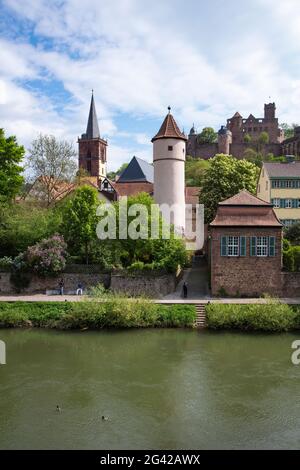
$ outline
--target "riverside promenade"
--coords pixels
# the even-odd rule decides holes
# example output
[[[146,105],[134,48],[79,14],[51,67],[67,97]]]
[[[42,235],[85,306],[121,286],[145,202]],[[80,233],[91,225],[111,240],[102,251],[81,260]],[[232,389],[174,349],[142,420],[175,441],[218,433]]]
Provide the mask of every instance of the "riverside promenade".
[[[269,298],[232,298],[228,297],[224,298],[201,298],[195,299],[169,298],[169,295],[168,298],[158,299],[152,299],[154,303],[163,304],[205,304],[210,303],[233,304],[264,304],[269,302]],[[34,294],[32,295],[0,295],[0,302],[49,302],[82,301],[86,299],[90,299],[92,298],[87,296],[67,295],[54,295]],[[278,299],[279,302],[292,305],[300,305],[300,297],[298,298],[282,298]]]

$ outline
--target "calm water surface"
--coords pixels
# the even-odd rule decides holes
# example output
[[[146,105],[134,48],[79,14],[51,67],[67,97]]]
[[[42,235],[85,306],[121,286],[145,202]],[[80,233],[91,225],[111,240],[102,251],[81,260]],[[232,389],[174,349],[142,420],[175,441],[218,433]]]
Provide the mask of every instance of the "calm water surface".
[[[300,449],[300,367],[291,364],[291,341],[300,338],[300,334],[267,335],[201,332],[186,330],[147,330],[108,332],[60,332],[40,330],[0,330],[0,338],[7,343],[7,365],[0,367],[0,448],[5,449],[141,449],[281,448]],[[110,421],[101,421],[101,415],[109,415]],[[62,407],[62,414],[55,411],[57,403]]]

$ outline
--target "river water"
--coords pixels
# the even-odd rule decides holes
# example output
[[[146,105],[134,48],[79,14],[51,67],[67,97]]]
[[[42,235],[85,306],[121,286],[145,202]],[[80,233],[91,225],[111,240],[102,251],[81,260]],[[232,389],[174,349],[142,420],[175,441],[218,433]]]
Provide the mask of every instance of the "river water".
[[[294,449],[300,448],[300,367],[291,363],[291,344],[300,334],[254,334],[167,329],[102,332],[63,332],[40,330],[11,330],[0,330],[0,339],[6,342],[8,364],[0,366],[0,449],[231,449],[249,448],[266,449],[279,448]],[[102,421],[102,415],[109,417],[109,421]],[[56,412],[56,405],[61,406],[61,412]]]

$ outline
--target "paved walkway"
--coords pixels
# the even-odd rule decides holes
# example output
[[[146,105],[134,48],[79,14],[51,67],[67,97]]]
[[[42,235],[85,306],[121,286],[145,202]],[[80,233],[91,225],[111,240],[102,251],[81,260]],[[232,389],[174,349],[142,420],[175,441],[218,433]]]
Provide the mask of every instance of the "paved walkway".
[[[208,302],[212,303],[233,304],[261,304],[268,303],[269,299],[259,298],[208,298],[200,297],[196,299],[187,299],[179,298],[169,299],[165,298],[161,299],[154,299],[153,302],[161,304],[197,304],[202,303],[207,304]],[[19,301],[34,302],[52,302],[77,301],[84,300],[88,297],[72,295],[65,296],[55,295],[49,296],[42,294],[35,294],[33,295],[4,295],[0,296],[0,302],[15,302]],[[282,303],[300,305],[300,298],[282,298],[278,299]]]
[[[208,275],[208,271],[207,264],[204,258],[199,257],[194,260],[191,268],[185,270],[182,280],[178,284],[175,292],[169,294],[163,298],[163,300],[170,301],[176,301],[181,299],[184,303],[186,300],[182,299],[182,291],[183,283],[186,282],[188,287],[188,301],[203,299],[209,300]]]

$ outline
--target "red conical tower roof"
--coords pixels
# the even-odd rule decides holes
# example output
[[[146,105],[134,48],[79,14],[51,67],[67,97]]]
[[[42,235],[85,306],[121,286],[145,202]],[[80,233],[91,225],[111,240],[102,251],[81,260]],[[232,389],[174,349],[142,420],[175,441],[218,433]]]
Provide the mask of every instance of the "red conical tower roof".
[[[187,141],[187,138],[180,130],[174,118],[170,112],[170,106],[169,108],[169,112],[165,118],[157,134],[152,138],[152,142],[153,142],[158,139],[170,138],[183,140]]]

